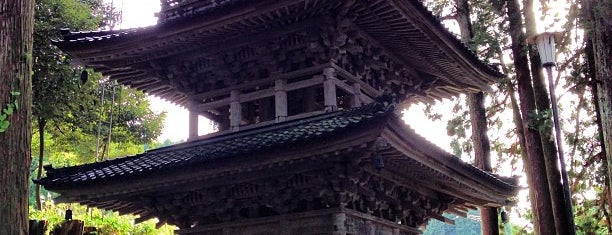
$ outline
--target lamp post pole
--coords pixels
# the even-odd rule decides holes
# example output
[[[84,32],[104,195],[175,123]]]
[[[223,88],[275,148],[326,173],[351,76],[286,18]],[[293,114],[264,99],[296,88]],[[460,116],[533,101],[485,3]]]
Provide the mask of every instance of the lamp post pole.
[[[552,66],[546,66],[545,68],[547,72],[548,82],[549,86],[549,90],[552,106],[554,124],[556,139],[557,150],[560,163],[560,167],[563,185],[564,194],[566,209],[568,215],[570,226],[572,230],[572,234],[575,234],[575,226],[574,221],[573,212],[570,189],[569,188],[569,182],[567,172],[565,166],[564,151],[562,145],[562,141],[558,111],[557,99],[555,93],[555,89],[553,80],[552,75]]]
[[[566,207],[566,211],[569,221],[569,226],[571,229],[570,234],[575,234],[575,226],[572,206],[571,195],[569,187],[569,182],[565,165],[564,151],[562,145],[562,135],[560,125],[558,110],[557,99],[555,91],[555,86],[552,75],[552,68],[555,64],[555,38],[558,38],[562,34],[558,33],[543,33],[536,36],[532,42],[536,44],[538,48],[542,65],[545,69],[547,73],[549,92],[551,102],[555,132],[557,149],[563,186],[564,199]]]

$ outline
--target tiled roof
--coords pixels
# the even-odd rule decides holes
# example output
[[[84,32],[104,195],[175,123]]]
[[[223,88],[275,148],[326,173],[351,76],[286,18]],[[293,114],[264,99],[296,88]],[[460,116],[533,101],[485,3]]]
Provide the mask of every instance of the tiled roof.
[[[212,160],[268,150],[278,146],[294,145],[347,131],[356,127],[386,120],[393,112],[393,106],[386,105],[376,102],[359,108],[344,110],[253,129],[225,134],[157,149],[133,156],[95,163],[55,169],[46,165],[47,177],[35,182],[49,188],[69,187],[87,183],[96,183],[144,175],[167,170],[175,170],[191,165],[205,163]],[[515,179],[498,176],[481,170],[446,152],[420,136],[412,136],[410,141],[427,147],[432,152],[428,153],[441,157],[450,166],[458,167],[469,174],[493,183],[499,187],[513,189],[517,187]]]
[[[429,21],[435,25],[444,35],[448,39],[454,43],[456,47],[462,50],[469,56],[471,60],[476,61],[479,68],[492,74],[500,78],[505,75],[496,67],[486,62],[481,60],[477,54],[471,49],[470,49],[468,45],[463,42],[454,34],[447,28],[443,25],[439,17],[432,12],[420,1],[407,1],[415,3],[415,8],[422,12],[423,15],[427,17]]]
[[[460,40],[444,26],[442,24],[438,17],[433,14],[421,1],[406,1],[414,6],[417,10],[428,19],[428,21],[436,26],[448,40],[452,41],[455,46],[464,52],[469,58],[475,62],[479,68],[497,77],[503,77],[503,74],[495,67],[481,60],[475,52],[470,49],[467,45]],[[96,41],[112,39],[132,34],[147,33],[148,29],[152,29],[157,26],[152,26],[144,28],[139,28],[104,31],[93,31],[71,32],[62,28],[62,33],[63,39],[55,41],[55,43],[63,44],[67,43]],[[204,7],[196,10],[192,9],[183,12],[184,16],[180,17],[174,16],[157,25],[166,25],[171,26],[174,24],[181,24],[182,21],[189,21],[210,14],[210,11],[228,7],[239,3],[246,2],[242,0],[226,0],[222,1],[218,1],[208,7]]]
[[[361,125],[366,124],[392,113],[391,106],[386,106],[380,103],[374,103],[354,109],[334,112],[255,129],[236,132],[153,150],[133,156],[78,166],[54,169],[50,166],[46,166],[47,176],[36,183],[48,186],[66,186],[92,182],[99,182],[122,177],[129,177],[156,172],[162,170],[179,168],[186,165],[196,164],[215,159],[234,156],[246,153],[254,153],[282,145],[293,144],[337,133]]]
[[[60,30],[62,35],[63,39],[54,41],[55,43],[60,42],[86,42],[103,40],[120,37],[126,35],[139,32],[152,27],[148,27],[146,28],[133,28],[129,29],[109,30],[87,31],[72,32],[68,29],[64,29]]]

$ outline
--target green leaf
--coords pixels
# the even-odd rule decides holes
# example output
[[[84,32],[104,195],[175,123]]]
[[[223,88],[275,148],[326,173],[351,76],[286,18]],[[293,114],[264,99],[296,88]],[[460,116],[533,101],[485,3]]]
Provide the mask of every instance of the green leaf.
[[[17,91],[12,91],[9,93],[13,96],[19,96],[21,93]]]
[[[18,103],[18,102],[16,99],[14,102],[15,109],[17,110],[19,106]]]
[[[12,114],[14,110],[14,105],[12,104],[10,104],[6,106],[8,107],[3,110],[6,115],[10,115]]]
[[[10,122],[5,120],[6,121],[1,121],[0,124],[0,131],[4,132],[10,125]]]
[[[6,114],[1,114],[0,117],[0,121],[2,121],[6,120],[7,116]]]

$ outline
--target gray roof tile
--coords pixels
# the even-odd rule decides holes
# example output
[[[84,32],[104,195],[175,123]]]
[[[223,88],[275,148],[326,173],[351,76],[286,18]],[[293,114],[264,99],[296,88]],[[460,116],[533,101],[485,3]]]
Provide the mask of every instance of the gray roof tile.
[[[343,131],[355,126],[361,125],[392,113],[389,106],[385,106],[379,103],[375,103],[359,108],[329,113],[307,118],[244,131],[236,132],[201,140],[194,141],[149,151],[138,155],[101,162],[56,169],[46,165],[47,176],[36,183],[48,186],[65,186],[134,176],[173,168],[177,169],[188,164],[196,164],[216,159],[234,156],[245,153],[252,153],[273,148],[277,146],[307,141]]]

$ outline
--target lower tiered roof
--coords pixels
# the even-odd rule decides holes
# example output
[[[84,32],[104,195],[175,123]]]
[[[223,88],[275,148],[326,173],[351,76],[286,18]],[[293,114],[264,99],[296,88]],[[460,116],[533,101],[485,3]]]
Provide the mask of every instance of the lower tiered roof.
[[[444,219],[439,215],[446,210],[460,214],[476,206],[499,206],[511,203],[518,189],[516,179],[503,177],[480,170],[448,153],[418,135],[394,114],[394,106],[381,102],[375,102],[369,105],[242,131],[220,134],[123,158],[71,167],[57,168],[46,166],[47,176],[36,182],[49,190],[59,193],[59,202],[73,202],[141,216],[138,222],[157,216],[161,221],[187,227],[193,224],[213,223],[237,217],[243,214],[226,215],[231,211],[243,207],[264,208],[270,216],[303,210],[302,203],[313,203],[312,207],[334,205],[364,212],[403,207],[391,219],[406,216],[405,223],[415,228],[430,218]],[[371,209],[365,209],[364,205],[373,205]],[[372,204],[363,201],[375,200]]]

